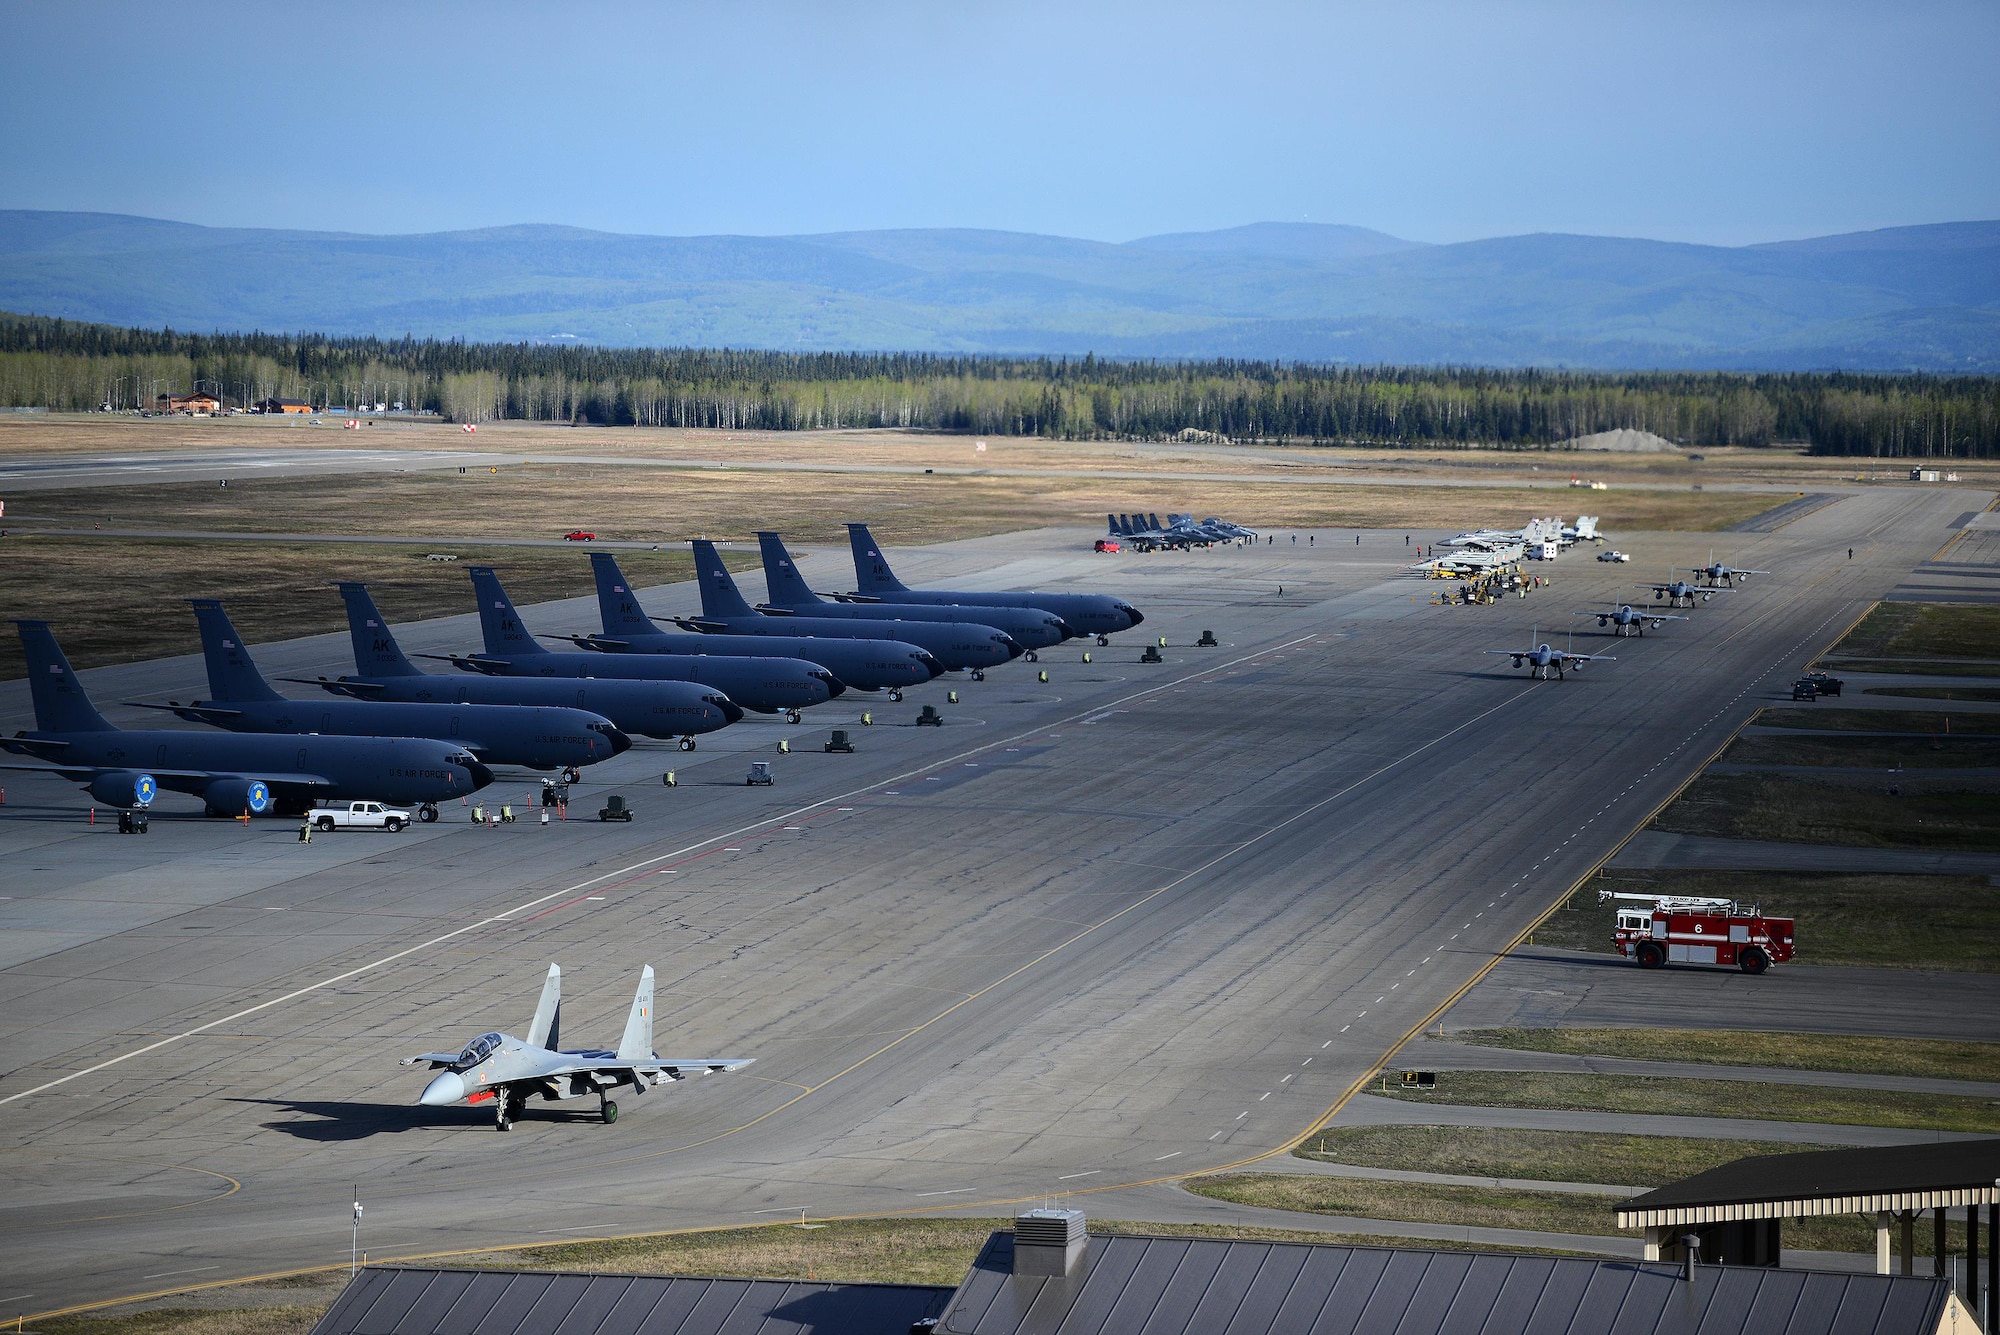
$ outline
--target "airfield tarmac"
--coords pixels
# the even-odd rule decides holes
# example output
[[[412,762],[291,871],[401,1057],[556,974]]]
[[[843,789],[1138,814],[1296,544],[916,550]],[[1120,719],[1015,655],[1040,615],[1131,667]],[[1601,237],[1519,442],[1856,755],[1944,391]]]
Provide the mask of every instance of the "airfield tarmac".
[[[565,824],[474,828],[458,813],[400,836],[349,834],[299,846],[289,822],[207,822],[170,796],[144,839],[86,825],[75,786],[13,774],[0,822],[10,901],[0,902],[0,1093],[7,1186],[0,1198],[0,1308],[27,1312],[345,1260],[354,1190],[367,1207],[360,1244],[376,1258],[777,1218],[991,1207],[1210,1171],[1278,1150],[1315,1125],[1699,768],[1757,706],[1788,699],[1793,673],[1944,542],[1986,494],[1885,487],[1730,542],[1727,560],[1774,571],[1643,640],[1616,640],[1569,616],[1706,553],[1706,536],[1614,534],[1631,565],[1598,564],[1578,550],[1546,570],[1556,587],[1491,608],[1431,608],[1396,535],[1185,555],[1093,557],[1082,532],[989,538],[894,554],[910,582],[1115,590],[1147,611],[1146,625],[1086,666],[1075,643],[975,683],[938,681],[899,705],[850,693],[792,727],[761,719],[706,739],[692,756],[650,743],[591,771]],[[658,969],[657,1044],[669,1056],[755,1056],[750,1070],[625,1099],[617,1126],[598,1124],[593,1101],[535,1106],[504,1140],[479,1110],[413,1108],[423,1077],[395,1060],[524,1023],[548,960],[564,964],[568,1043],[611,1041],[642,963]],[[1534,622],[1620,658],[1560,682],[1536,683],[1479,650],[1524,645]],[[100,704],[200,689],[191,658],[85,673]],[[258,648],[270,676],[347,668],[344,635]],[[527,610],[537,629],[589,628],[594,608],[580,600]],[[474,642],[457,618],[398,630],[410,648]],[[25,688],[0,684],[0,725],[26,727]],[[615,790],[639,811],[631,826],[586,819]],[[777,788],[741,786],[751,756],[776,762]],[[845,553],[819,552],[804,573],[837,582]],[[849,727],[858,755],[817,751],[832,727]],[[1135,661],[1153,634],[1170,638],[1163,666]],[[680,587],[646,598],[661,613],[693,604]],[[1923,1032],[1950,1038],[1968,1017],[1935,1014]],[[946,727],[912,727],[921,703],[939,704]],[[532,784],[508,777],[486,795],[518,801]],[[1206,628],[1224,647],[1184,648]]]

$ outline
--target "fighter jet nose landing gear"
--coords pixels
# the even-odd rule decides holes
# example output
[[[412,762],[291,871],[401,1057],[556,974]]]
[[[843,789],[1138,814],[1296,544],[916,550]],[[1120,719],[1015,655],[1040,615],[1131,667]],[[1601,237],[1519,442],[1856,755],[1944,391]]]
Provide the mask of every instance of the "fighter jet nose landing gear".
[[[502,1132],[511,1130],[513,1119],[512,1099],[509,1091],[504,1088],[496,1092],[495,1121],[495,1129]]]

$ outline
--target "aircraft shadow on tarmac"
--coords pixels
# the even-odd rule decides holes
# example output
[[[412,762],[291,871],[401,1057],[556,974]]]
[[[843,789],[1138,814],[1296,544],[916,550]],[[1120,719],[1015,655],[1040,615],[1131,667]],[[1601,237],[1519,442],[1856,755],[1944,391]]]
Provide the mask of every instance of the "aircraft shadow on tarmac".
[[[285,1109],[301,1115],[297,1118],[265,1122],[264,1127],[302,1139],[326,1143],[357,1141],[388,1134],[437,1129],[491,1129],[491,1118],[474,1116],[463,1109],[435,1108],[411,1105],[305,1100],[238,1098],[229,1101]],[[538,1108],[518,1116],[520,1121],[577,1122],[599,1123],[601,1119],[593,1105],[589,1112]]]

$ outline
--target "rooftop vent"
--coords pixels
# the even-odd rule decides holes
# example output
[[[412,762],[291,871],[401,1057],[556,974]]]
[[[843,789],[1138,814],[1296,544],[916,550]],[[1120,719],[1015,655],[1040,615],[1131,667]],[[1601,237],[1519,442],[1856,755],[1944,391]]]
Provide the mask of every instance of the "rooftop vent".
[[[1084,1213],[1080,1209],[1043,1209],[1030,1210],[1016,1217],[1015,1225],[1013,1274],[1025,1276],[1056,1277],[1070,1274],[1083,1254],[1087,1241]]]

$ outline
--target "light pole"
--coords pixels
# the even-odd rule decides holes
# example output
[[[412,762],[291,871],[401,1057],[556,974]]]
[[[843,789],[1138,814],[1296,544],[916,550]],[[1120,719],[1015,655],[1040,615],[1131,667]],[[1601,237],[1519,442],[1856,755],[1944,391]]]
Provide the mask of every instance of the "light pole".
[[[358,1199],[358,1185],[354,1188],[355,1198],[353,1205],[351,1243],[351,1264],[350,1271],[351,1277],[358,1272],[358,1231],[364,1209]]]

